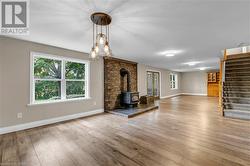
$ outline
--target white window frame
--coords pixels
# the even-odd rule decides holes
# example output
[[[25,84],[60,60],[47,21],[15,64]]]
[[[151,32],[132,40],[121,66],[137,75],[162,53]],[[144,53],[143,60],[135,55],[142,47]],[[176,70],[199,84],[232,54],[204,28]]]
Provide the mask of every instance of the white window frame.
[[[170,73],[170,86],[171,90],[175,90],[178,89],[178,74],[174,73]],[[175,80],[172,79],[175,78]]]
[[[89,83],[90,79],[89,74],[90,76],[90,62],[86,60],[77,59],[54,55],[41,53],[37,52],[31,52],[30,55],[30,104],[28,105],[42,104],[51,103],[55,103],[60,102],[77,100],[88,99],[90,98],[89,94],[90,90]],[[54,60],[58,60],[62,62],[61,71],[61,79],[40,79],[42,80],[57,81],[61,81],[61,99],[58,100],[40,101],[39,102],[35,100],[35,80],[40,80],[38,79],[34,79],[34,61],[36,57],[50,59]],[[65,79],[65,63],[68,62],[73,62],[78,63],[85,64],[85,79],[80,80],[76,79],[77,80],[71,79]],[[68,99],[66,97],[66,82],[68,81],[84,81],[85,83],[85,97],[83,97]]]

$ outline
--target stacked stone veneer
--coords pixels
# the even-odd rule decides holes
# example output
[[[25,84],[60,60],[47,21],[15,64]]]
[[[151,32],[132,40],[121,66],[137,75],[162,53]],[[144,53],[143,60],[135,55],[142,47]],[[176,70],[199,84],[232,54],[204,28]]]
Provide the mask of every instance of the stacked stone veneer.
[[[122,91],[127,91],[127,77],[126,75],[123,82],[121,75],[120,77],[120,69],[123,68],[127,69],[130,73],[131,77],[131,91],[133,92],[137,92],[137,63],[119,59],[113,58],[107,58],[109,59],[104,58],[104,106],[105,110],[113,110],[120,107],[120,95]]]

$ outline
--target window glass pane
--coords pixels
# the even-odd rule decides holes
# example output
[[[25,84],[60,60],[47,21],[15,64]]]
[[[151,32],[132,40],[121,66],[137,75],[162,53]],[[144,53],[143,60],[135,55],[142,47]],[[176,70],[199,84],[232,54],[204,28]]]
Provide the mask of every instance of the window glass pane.
[[[66,67],[65,65],[66,69],[65,74],[66,79],[85,79],[85,64],[78,63],[72,62],[66,62]]]
[[[34,61],[34,78],[37,79],[61,79],[61,61],[57,60],[42,58],[35,58]]]
[[[176,75],[173,75],[173,81],[177,80],[176,79]]]
[[[153,96],[153,73],[151,72],[147,72],[147,95],[152,96]]]
[[[52,100],[56,100],[61,99],[61,85],[60,81],[35,81],[35,100],[37,101]]]
[[[66,98],[68,99],[72,98],[76,98],[85,97],[85,82],[83,81],[67,81],[66,84]]]

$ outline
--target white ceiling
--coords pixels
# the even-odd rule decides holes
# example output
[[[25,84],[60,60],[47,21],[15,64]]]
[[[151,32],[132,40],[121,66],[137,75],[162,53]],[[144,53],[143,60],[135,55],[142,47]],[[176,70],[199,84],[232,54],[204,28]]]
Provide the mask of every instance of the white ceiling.
[[[250,45],[250,0],[30,0],[30,35],[19,37],[18,38],[84,52],[90,52],[92,41],[92,23],[89,18],[91,13],[99,11],[108,13],[113,17],[111,28],[111,47],[115,56],[121,58],[135,61],[153,66],[180,71],[187,71],[196,70],[200,67],[211,67],[208,69],[214,69],[219,67],[219,59],[222,49],[237,47],[241,42]],[[180,50],[182,52],[173,57],[160,56],[159,53],[168,50]],[[183,63],[194,61],[201,62],[192,67]]]

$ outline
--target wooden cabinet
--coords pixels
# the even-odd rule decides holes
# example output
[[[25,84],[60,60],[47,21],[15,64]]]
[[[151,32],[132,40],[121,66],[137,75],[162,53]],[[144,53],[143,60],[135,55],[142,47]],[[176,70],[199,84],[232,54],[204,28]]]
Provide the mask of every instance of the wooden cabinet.
[[[219,95],[219,72],[211,72],[207,74],[208,79],[206,80],[208,80],[207,87],[208,85],[207,89],[208,93],[207,91],[208,96],[213,97],[218,97]]]

